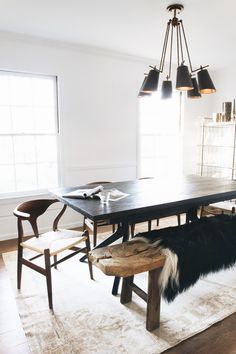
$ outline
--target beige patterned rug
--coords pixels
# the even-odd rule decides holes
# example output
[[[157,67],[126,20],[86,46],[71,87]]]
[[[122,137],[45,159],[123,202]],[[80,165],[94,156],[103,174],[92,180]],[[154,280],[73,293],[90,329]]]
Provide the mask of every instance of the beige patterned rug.
[[[160,328],[150,333],[145,330],[145,303],[134,294],[132,303],[122,306],[119,301],[119,296],[113,297],[111,293],[113,278],[105,276],[102,272],[94,267],[95,281],[90,281],[87,264],[81,263],[75,257],[59,266],[57,270],[53,270],[54,314],[48,310],[45,281],[44,277],[25,267],[23,269],[22,288],[21,292],[16,292],[16,252],[11,252],[3,255],[4,259],[15,293],[18,308],[23,327],[33,354],[65,354],[69,353],[94,354],[119,354],[123,353],[134,354],[157,354],[200,332],[236,311],[236,268],[218,273],[199,281],[195,286],[185,293],[177,297],[173,303],[169,304],[162,301],[161,310],[161,323]],[[136,282],[145,289],[147,276],[143,274],[136,277]]]

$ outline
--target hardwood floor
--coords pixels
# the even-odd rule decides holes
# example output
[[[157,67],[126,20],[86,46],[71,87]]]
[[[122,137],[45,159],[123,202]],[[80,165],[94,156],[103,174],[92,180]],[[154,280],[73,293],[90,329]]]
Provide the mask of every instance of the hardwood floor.
[[[15,301],[12,288],[4,264],[3,260],[0,254],[0,300],[1,298],[0,305],[0,354],[29,354],[30,352],[29,348],[24,332],[22,328]],[[10,241],[8,247],[6,242],[2,245],[0,244],[0,249],[1,253],[9,251],[15,248],[15,242]]]
[[[1,253],[8,252],[16,249],[16,241],[14,240],[0,242],[0,307],[0,354],[29,354],[30,350],[28,346],[27,341],[22,328],[10,282],[4,264]],[[234,314],[222,321],[217,323],[205,331],[181,343],[175,347],[170,349],[165,352],[167,354],[236,354],[236,314]]]

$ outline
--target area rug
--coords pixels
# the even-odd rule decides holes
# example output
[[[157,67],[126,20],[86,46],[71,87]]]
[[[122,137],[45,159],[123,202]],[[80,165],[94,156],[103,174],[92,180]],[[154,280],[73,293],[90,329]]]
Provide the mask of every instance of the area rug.
[[[53,287],[54,312],[49,311],[47,300],[45,278],[30,269],[23,267],[22,288],[19,293],[16,289],[16,252],[10,252],[3,255],[8,273],[11,279],[22,324],[24,330],[33,354],[65,354],[70,353],[93,354],[119,354],[123,353],[134,354],[158,354],[186,339],[204,330],[213,324],[223,319],[236,311],[236,268],[210,275],[206,278],[202,279],[193,287],[185,293],[178,296],[173,303],[169,304],[162,301],[161,308],[161,321],[160,328],[149,333],[145,328],[145,318],[146,308],[145,303],[134,294],[132,302],[126,305],[120,305],[119,296],[112,296],[111,291],[113,280],[94,267],[94,281],[90,281],[87,263],[79,262],[77,256],[59,266],[57,270],[52,270]],[[147,280],[145,274],[141,274],[136,277],[136,283],[145,290]]]

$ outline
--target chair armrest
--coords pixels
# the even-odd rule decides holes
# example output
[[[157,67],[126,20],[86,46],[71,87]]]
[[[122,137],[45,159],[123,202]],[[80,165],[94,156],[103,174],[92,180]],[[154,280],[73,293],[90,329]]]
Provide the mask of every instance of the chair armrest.
[[[13,213],[16,217],[25,218],[23,219],[28,219],[30,218],[30,214],[23,212],[19,211],[17,208],[13,211]]]

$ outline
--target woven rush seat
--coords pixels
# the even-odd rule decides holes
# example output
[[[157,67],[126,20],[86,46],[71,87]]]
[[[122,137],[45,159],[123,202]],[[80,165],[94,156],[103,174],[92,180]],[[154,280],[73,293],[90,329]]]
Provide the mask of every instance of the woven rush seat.
[[[44,249],[49,249],[50,257],[64,251],[86,240],[86,236],[83,236],[83,233],[78,231],[62,229],[58,229],[60,230],[46,232],[37,238],[33,237],[26,241],[21,242],[21,246],[32,250],[39,253],[44,254]]]

